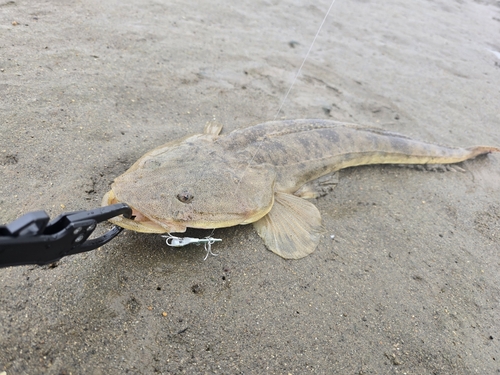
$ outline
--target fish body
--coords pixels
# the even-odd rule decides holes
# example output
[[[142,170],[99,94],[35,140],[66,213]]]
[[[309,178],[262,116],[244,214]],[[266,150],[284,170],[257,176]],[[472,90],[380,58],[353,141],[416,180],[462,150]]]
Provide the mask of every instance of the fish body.
[[[447,164],[460,162],[484,154],[500,150],[493,147],[452,148],[419,141],[384,130],[325,120],[290,120],[268,122],[232,132],[226,135],[219,135],[222,125],[208,123],[203,134],[198,134],[168,143],[145,154],[127,171],[116,179],[103,199],[103,205],[124,202],[133,208],[136,219],[116,218],[112,222],[125,228],[146,233],[184,232],[188,228],[216,228],[252,223],[270,250],[287,259],[297,259],[306,256],[316,248],[323,230],[319,210],[307,199],[321,195],[320,189],[314,182],[341,169],[353,166],[375,164]]]

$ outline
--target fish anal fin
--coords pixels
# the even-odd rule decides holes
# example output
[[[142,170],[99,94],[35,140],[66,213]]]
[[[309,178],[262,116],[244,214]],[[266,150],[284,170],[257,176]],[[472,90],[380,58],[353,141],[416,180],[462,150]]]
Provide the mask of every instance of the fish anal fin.
[[[321,235],[324,231],[321,221],[321,216],[317,208],[311,203],[299,197],[289,194],[276,192],[274,204],[269,213],[258,221],[254,222],[254,227],[269,249],[278,255],[286,259],[299,259],[308,255],[314,251],[320,240]]]
[[[206,134],[210,135],[217,136],[219,135],[222,129],[223,125],[218,122],[214,120],[212,121],[208,121],[205,125],[203,133]]]
[[[317,198],[326,195],[330,191],[338,184],[339,180],[339,172],[335,172],[326,175],[314,180],[307,183],[300,187],[293,195],[306,199]]]

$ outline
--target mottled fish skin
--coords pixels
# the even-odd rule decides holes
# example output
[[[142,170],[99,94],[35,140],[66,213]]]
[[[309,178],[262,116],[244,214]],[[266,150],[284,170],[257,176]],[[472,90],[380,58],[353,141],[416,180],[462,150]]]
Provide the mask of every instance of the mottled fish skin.
[[[287,259],[297,259],[312,253],[319,242],[322,231],[321,217],[316,207],[304,199],[315,195],[303,194],[305,185],[323,176],[347,167],[372,164],[447,164],[459,162],[499,150],[494,147],[481,146],[469,148],[455,148],[431,144],[379,129],[326,120],[291,120],[268,122],[219,136],[222,126],[208,123],[203,133],[168,143],[145,154],[126,172],[115,180],[111,190],[103,199],[103,205],[119,202],[128,203],[134,210],[137,219],[115,218],[113,222],[127,229],[150,233],[182,232],[189,228],[217,228],[252,223],[270,250]]]
[[[293,193],[306,183],[329,173],[353,166],[376,164],[447,164],[460,162],[497,149],[491,147],[466,149],[441,146],[412,139],[403,135],[376,128],[364,127],[352,124],[323,120],[289,120],[269,122],[235,131],[217,140],[228,152],[236,154],[241,163],[266,164],[272,165],[277,174],[276,191]]]

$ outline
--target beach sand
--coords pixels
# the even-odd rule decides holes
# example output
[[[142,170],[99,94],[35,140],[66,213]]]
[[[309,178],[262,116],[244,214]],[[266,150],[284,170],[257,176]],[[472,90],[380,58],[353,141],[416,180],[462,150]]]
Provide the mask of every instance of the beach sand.
[[[64,258],[54,267],[25,266],[0,269],[0,373],[13,374],[360,374],[492,374],[500,371],[500,155],[491,155],[460,164],[464,172],[433,172],[393,166],[358,167],[342,171],[336,190],[314,201],[322,214],[326,232],[316,252],[303,259],[289,262],[268,251],[251,225],[216,230],[213,236],[222,239],[205,262],[203,247],[168,248],[160,236],[126,232],[94,252]],[[54,219],[59,213],[97,207],[112,181],[145,152],[168,141],[198,132],[213,118],[223,123],[225,132],[275,119],[323,118],[376,126],[423,140],[454,146],[500,145],[500,6],[498,0],[408,1],[337,0],[279,114],[279,108],[329,6],[329,1],[192,1],[128,0],[122,1],[0,0],[0,223],[6,223],[29,211],[45,209]],[[99,233],[111,228],[103,223]]]

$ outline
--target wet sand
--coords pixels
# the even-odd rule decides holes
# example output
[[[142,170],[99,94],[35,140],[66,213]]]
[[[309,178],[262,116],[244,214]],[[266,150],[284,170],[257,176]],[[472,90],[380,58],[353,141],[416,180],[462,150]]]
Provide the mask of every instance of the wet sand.
[[[490,155],[460,165],[466,172],[433,172],[389,166],[360,167],[342,171],[337,189],[316,201],[327,230],[316,252],[299,261],[285,261],[267,250],[251,225],[217,230],[214,236],[224,240],[212,248],[219,256],[206,259],[202,247],[168,248],[160,236],[126,232],[99,250],[62,259],[55,268],[31,266],[0,269],[0,374],[215,373],[227,374],[490,374],[500,371],[500,201],[500,155]],[[223,123],[225,132],[274,119],[330,2],[280,1],[87,1],[83,2],[2,0],[0,4],[0,223],[8,222],[29,211],[44,209],[53,217],[63,212],[97,207],[112,181],[146,151],[173,139],[201,131],[206,122],[215,118]],[[500,8],[497,1],[337,1],[278,118],[327,118],[377,126],[424,140],[453,146],[500,145]]]

